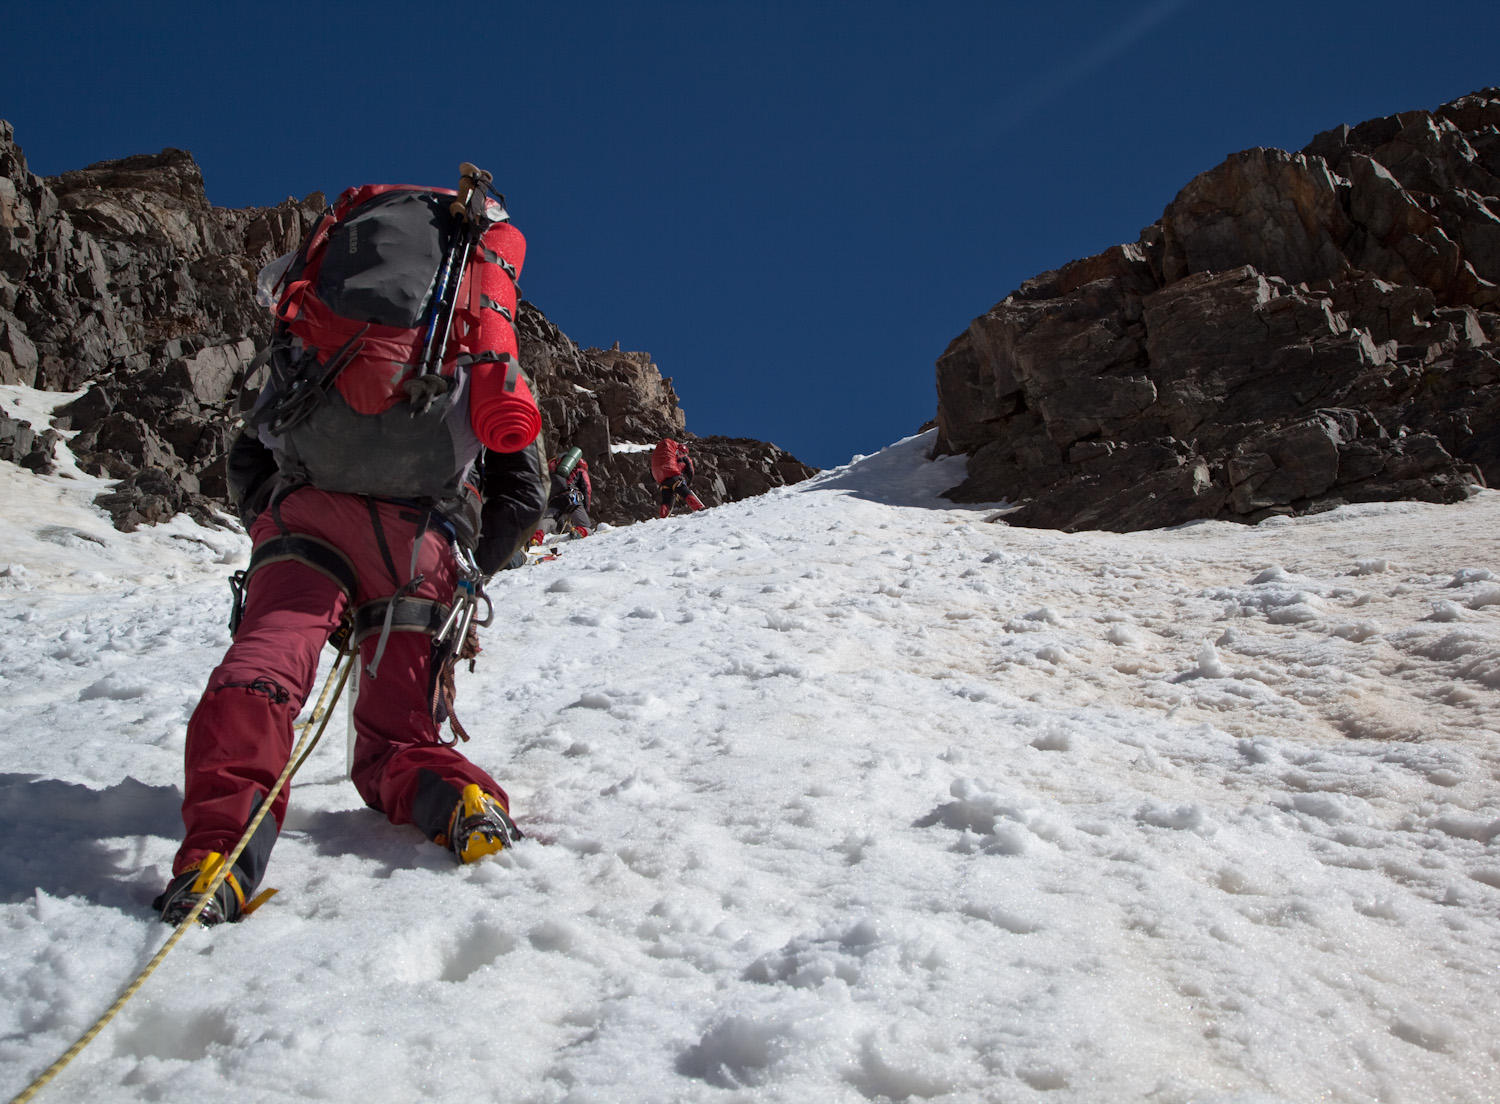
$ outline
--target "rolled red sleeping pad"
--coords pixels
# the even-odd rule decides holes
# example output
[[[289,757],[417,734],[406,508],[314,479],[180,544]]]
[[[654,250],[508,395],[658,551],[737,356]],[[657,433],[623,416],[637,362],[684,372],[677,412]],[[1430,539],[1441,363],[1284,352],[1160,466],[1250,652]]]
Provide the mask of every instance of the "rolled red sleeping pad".
[[[496,362],[485,362],[474,366],[471,375],[470,416],[475,434],[487,448],[500,453],[514,453],[531,445],[541,430],[541,417],[525,378],[517,374],[514,390],[507,391],[505,387],[508,364]]]

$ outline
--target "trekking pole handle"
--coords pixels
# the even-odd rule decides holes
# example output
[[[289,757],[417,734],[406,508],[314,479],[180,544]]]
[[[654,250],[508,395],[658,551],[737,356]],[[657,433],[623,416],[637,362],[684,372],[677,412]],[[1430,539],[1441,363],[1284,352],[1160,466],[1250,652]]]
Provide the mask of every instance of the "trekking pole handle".
[[[466,162],[459,166],[460,178],[457,198],[450,207],[450,213],[461,219],[468,219],[471,200],[476,189],[486,189],[493,179],[492,174],[470,163]]]

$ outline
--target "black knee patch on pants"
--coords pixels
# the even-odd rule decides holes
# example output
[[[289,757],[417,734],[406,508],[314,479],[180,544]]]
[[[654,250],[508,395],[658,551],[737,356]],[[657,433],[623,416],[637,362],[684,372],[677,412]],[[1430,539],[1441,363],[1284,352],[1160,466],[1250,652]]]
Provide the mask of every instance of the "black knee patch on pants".
[[[233,872],[247,898],[253,895],[261,881],[269,861],[270,854],[278,837],[278,829],[274,815],[268,812],[259,825],[234,865]],[[259,793],[252,804],[250,815],[251,821],[265,800],[265,795]]]
[[[423,768],[419,771],[416,792],[413,798],[411,816],[412,821],[430,840],[446,833],[454,810],[462,796],[462,792],[450,782],[431,770]]]

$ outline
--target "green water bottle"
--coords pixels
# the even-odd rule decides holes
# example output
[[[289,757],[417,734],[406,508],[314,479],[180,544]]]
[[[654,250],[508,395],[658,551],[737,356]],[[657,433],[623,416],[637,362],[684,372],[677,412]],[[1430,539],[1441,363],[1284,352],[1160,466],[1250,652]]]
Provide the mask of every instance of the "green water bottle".
[[[555,470],[557,475],[564,479],[569,477],[583,455],[579,447],[572,447],[563,454],[559,459]]]

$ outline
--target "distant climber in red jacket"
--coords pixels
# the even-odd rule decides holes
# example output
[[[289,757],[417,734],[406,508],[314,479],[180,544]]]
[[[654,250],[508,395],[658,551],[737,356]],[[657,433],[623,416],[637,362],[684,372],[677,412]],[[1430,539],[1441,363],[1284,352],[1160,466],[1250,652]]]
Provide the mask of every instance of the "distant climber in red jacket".
[[[659,485],[661,496],[658,517],[665,518],[669,516],[677,499],[681,499],[694,512],[703,509],[705,505],[690,491],[690,485],[695,473],[695,468],[686,444],[670,438],[664,438],[657,443],[653,452],[651,464],[652,475]]]

